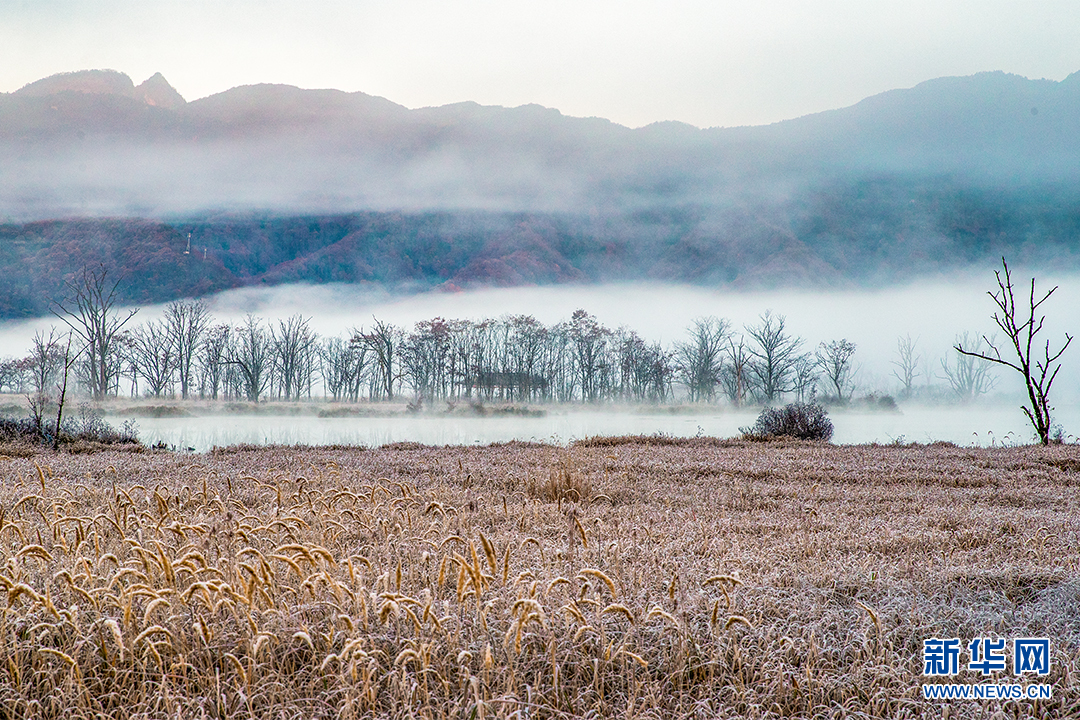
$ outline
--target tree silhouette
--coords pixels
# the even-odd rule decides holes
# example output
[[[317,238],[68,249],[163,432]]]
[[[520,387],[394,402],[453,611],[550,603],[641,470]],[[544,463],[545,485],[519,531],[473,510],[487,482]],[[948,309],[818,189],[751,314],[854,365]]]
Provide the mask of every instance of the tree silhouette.
[[[1052,409],[1049,403],[1049,392],[1061,366],[1058,361],[1073,339],[1067,332],[1062,347],[1052,353],[1048,339],[1043,346],[1041,359],[1035,337],[1043,328],[1045,315],[1036,316],[1037,311],[1059,287],[1055,286],[1036,301],[1035,278],[1031,278],[1029,297],[1026,310],[1017,307],[1008,262],[1002,257],[1003,271],[994,271],[999,290],[986,293],[994,300],[997,310],[992,317],[1000,329],[1004,331],[1016,355],[1016,361],[1004,359],[994,341],[983,336],[990,350],[986,352],[974,351],[963,348],[963,343],[957,343],[955,349],[963,355],[982,359],[1012,368],[1023,376],[1031,405],[1021,407],[1032,424],[1041,443],[1047,446],[1050,442],[1051,418]]]
[[[51,312],[68,326],[81,340],[87,355],[87,368],[86,379],[91,393],[95,400],[101,400],[112,390],[118,379],[119,365],[114,362],[122,328],[139,310],[134,308],[123,315],[115,310],[119,280],[110,284],[107,278],[108,272],[102,264],[98,269],[83,268],[81,272],[64,282],[68,294],[51,308]]]

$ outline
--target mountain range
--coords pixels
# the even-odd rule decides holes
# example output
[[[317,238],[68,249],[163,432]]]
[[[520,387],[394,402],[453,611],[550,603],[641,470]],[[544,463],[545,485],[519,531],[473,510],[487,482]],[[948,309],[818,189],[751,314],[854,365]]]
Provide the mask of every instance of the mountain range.
[[[997,72],[933,80],[868,98],[850,107],[763,126],[701,129],[673,121],[632,129],[602,119],[569,117],[536,105],[506,108],[466,103],[413,110],[372,95],[274,85],[246,85],[188,103],[159,73],[138,85],[117,71],[93,70],[47,77],[0,97],[0,266],[0,318],[37,314],[80,262],[103,262],[132,277],[129,301],[149,302],[257,282],[328,281],[407,283],[421,287],[647,279],[742,286],[870,284],[941,272],[1004,254],[1038,265],[1075,266],[1080,219],[1080,72],[1056,83]],[[188,232],[206,263],[179,271],[200,253],[186,253]]]

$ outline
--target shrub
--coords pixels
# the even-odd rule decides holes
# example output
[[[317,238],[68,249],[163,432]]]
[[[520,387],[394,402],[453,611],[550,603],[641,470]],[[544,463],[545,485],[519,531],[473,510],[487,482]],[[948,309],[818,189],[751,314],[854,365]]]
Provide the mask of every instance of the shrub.
[[[137,425],[134,420],[125,421],[119,430],[104,420],[100,412],[85,403],[79,403],[79,415],[75,418],[66,418],[61,430],[62,441],[67,439],[106,444],[122,444],[137,443]]]
[[[104,420],[99,412],[82,403],[77,417],[65,417],[60,428],[60,443],[65,446],[79,442],[101,445],[139,445],[137,426],[133,420],[125,421],[118,430]],[[47,421],[39,422],[31,418],[0,418],[0,442],[11,443],[24,442],[46,444],[52,443],[55,433],[55,420],[51,425]]]
[[[14,442],[26,440],[37,440],[39,437],[39,431],[32,419],[28,418],[16,418],[0,417],[0,442]]]
[[[740,428],[746,438],[754,439],[783,436],[802,439],[828,441],[832,436],[834,428],[824,408],[817,404],[807,404],[796,402],[777,409],[767,407],[761,412],[754,425],[748,428]]]
[[[885,412],[898,412],[898,407],[894,398],[890,395],[879,395],[875,398],[878,409]],[[876,397],[872,395],[869,397]]]
[[[854,406],[866,410],[880,412],[898,412],[899,409],[895,400],[891,395],[872,392],[855,401]]]

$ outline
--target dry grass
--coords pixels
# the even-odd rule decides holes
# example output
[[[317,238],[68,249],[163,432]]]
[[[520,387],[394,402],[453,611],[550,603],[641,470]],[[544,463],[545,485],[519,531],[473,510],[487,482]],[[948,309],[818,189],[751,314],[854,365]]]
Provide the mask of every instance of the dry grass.
[[[490,447],[266,448],[188,457],[159,452],[42,455],[0,458],[0,584],[6,594],[0,625],[0,717],[433,717],[940,717],[946,703],[956,717],[988,717],[999,708],[1009,717],[1075,717],[1079,713],[1080,581],[1077,570],[1080,448],[836,447],[797,442],[648,444],[587,442],[567,449],[517,443]],[[925,637],[1045,635],[1053,638],[1053,702],[930,703],[920,699],[921,643]]]
[[[580,467],[573,456],[572,451],[567,451],[544,472],[541,469],[539,477],[530,473],[525,484],[527,495],[531,498],[547,502],[557,503],[560,508],[564,501],[576,503],[592,500],[594,496],[592,482],[588,474]]]

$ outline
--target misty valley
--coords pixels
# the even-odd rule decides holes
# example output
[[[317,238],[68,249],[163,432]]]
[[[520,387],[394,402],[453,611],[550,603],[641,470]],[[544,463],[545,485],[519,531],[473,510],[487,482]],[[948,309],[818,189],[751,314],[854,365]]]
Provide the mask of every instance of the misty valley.
[[[366,93],[249,84],[188,102],[159,72],[140,84],[114,69],[46,76],[0,98],[0,582],[7,604],[0,618],[0,718],[569,718],[1080,717],[1080,494],[1080,348],[1073,346],[1080,289],[1080,71],[1055,82],[997,72],[942,78],[869,97],[851,106],[757,127],[701,128],[670,121],[634,128],[534,105],[506,108],[468,102],[412,109]],[[1041,692],[1002,702],[929,696],[926,688]],[[254,3],[237,28],[264,16],[300,32],[268,3]],[[1011,679],[1005,671],[1004,638],[1015,638]],[[209,44],[202,32],[183,43],[186,56]],[[325,4],[288,4],[305,17]],[[627,85],[649,97],[647,77]],[[660,27],[640,37],[669,43]]]
[[[675,122],[629,128],[598,118],[575,118],[535,105],[507,108],[466,103],[413,110],[369,94],[263,84],[239,87],[188,102],[158,73],[139,85],[117,70],[89,70],[44,77],[0,98],[0,384],[7,414],[27,414],[42,428],[65,392],[118,420],[123,399],[134,406],[178,402],[177,418],[142,418],[170,446],[203,448],[232,441],[301,442],[351,438],[369,444],[426,438],[465,443],[620,432],[736,434],[753,407],[822,402],[836,417],[838,441],[946,440],[963,443],[1026,442],[1023,421],[997,421],[987,408],[1025,403],[1024,385],[998,363],[957,353],[954,345],[988,355],[1009,338],[996,336],[987,292],[1003,257],[1046,289],[1061,285],[1044,332],[1062,338],[1078,298],[1080,72],[1055,83],[996,72],[932,80],[839,109],[758,127],[700,129]],[[190,403],[229,404],[303,403],[348,405],[337,422],[283,423],[281,432],[215,429],[201,440],[184,434],[186,427],[206,431],[225,416]],[[1067,355],[1053,395],[1066,422],[1080,397],[1080,375]],[[380,421],[359,416],[395,401],[402,406]],[[468,406],[520,415],[465,417]]]

